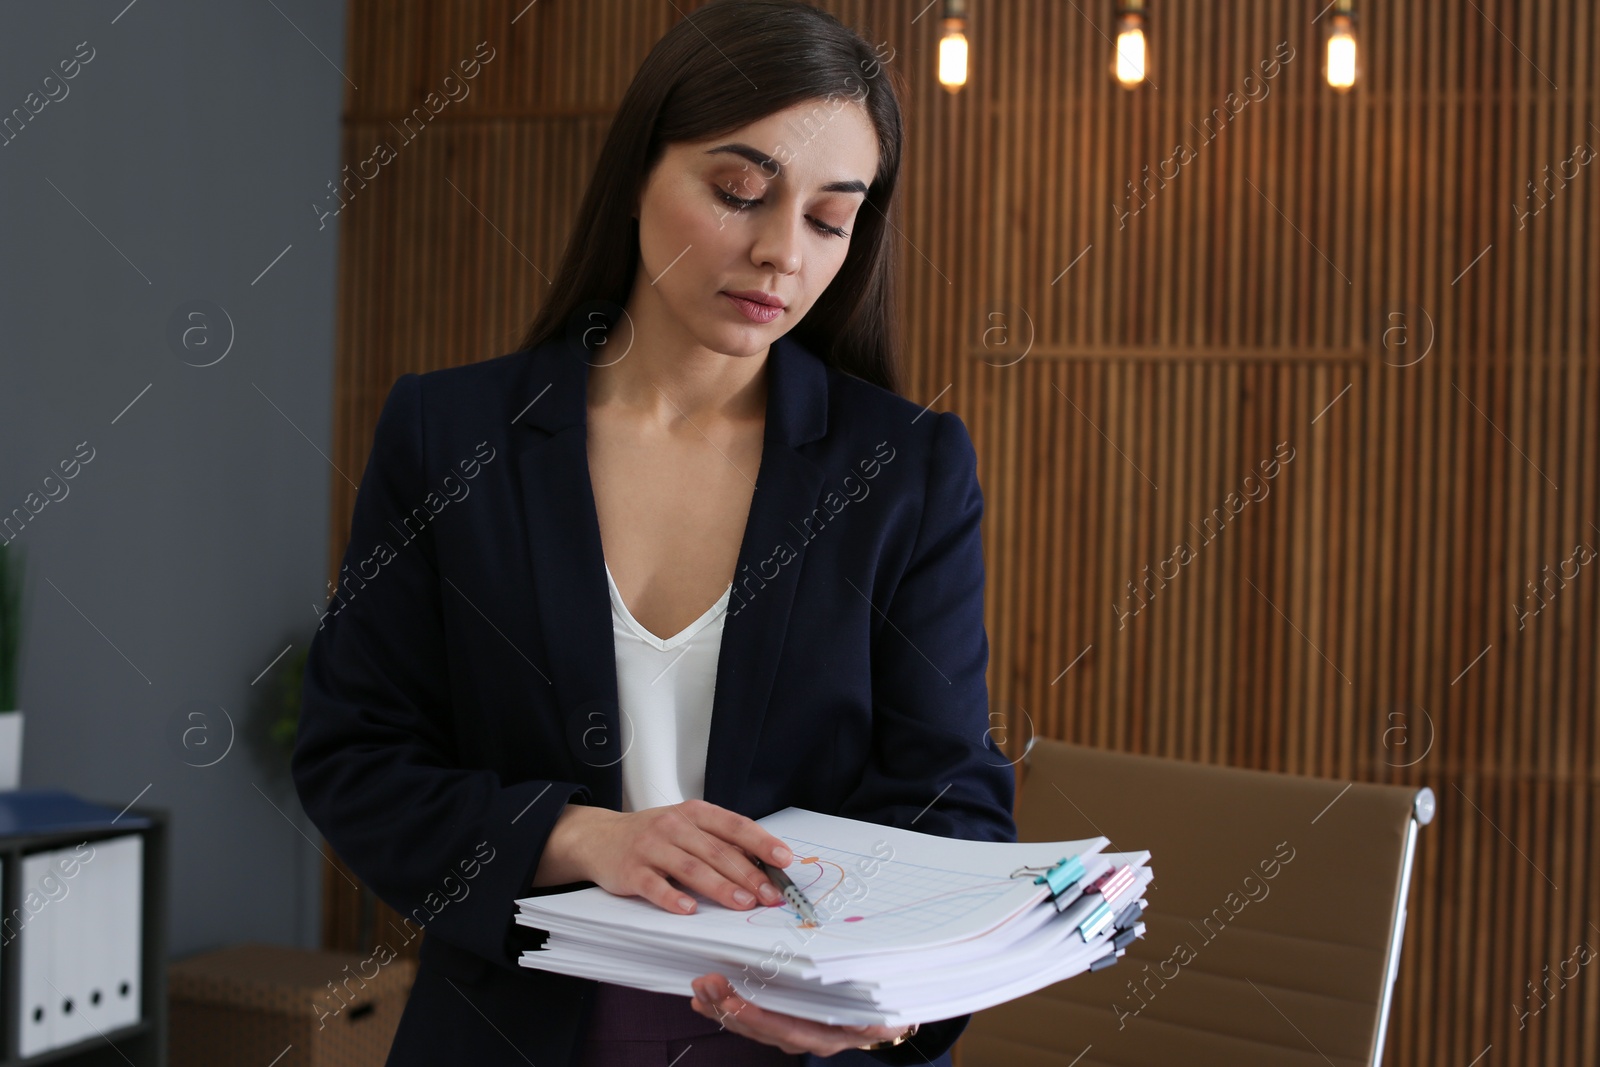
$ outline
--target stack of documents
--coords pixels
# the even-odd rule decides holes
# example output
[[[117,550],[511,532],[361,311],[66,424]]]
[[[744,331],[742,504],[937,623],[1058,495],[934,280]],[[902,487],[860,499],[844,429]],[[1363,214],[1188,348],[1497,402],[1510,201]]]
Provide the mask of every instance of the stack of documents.
[[[1143,930],[1144,894],[1152,879],[1148,852],[1108,853],[1108,838],[1042,843],[978,842],[945,838],[790,807],[757,821],[795,854],[785,872],[813,906],[817,921],[808,923],[790,903],[733,910],[688,889],[698,906],[692,914],[673,914],[642,898],[616,896],[599,887],[518,899],[517,923],[549,932],[541,947],[521,954],[522,966],[687,997],[695,977],[714,972],[726,977],[740,996],[761,1008],[836,1025],[925,1023],[967,1014],[1017,998],[1080,973],[1109,966]]]

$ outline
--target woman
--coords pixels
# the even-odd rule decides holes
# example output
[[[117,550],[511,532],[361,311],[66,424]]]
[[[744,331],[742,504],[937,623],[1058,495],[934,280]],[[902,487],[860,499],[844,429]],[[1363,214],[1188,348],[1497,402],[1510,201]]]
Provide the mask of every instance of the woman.
[[[700,976],[691,996],[649,992],[521,967],[517,958],[543,937],[512,922],[515,898],[591,884],[683,914],[706,904],[743,910],[774,905],[774,887],[749,857],[795,858],[754,820],[790,805],[955,838],[1014,841],[1012,769],[988,733],[980,492],[971,440],[957,415],[928,411],[896,394],[891,206],[900,163],[901,117],[881,54],[829,15],[791,0],[716,0],[679,23],[652,49],[621,102],[548,299],[517,353],[397,380],[384,405],[356,503],[341,581],[309,654],[294,774],[303,805],[337,852],[388,903],[428,932],[388,1064],[599,1064],[942,1063],[970,1016],[903,1027],[836,1027],[761,1009],[757,974]]]

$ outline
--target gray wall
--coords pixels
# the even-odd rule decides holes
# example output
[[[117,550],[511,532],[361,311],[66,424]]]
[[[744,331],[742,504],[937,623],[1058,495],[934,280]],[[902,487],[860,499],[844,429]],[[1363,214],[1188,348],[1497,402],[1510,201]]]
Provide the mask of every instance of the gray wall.
[[[303,650],[324,599],[329,524],[331,407],[337,219],[319,231],[314,209],[339,171],[339,118],[344,90],[344,5],[298,0],[210,3],[193,0],[98,0],[92,3],[5,4],[0,32],[0,118],[55,95],[38,113],[0,133],[0,518],[47,490],[58,495],[14,535],[29,561],[20,703],[26,715],[22,788],[59,788],[121,807],[132,801],[168,809],[173,819],[169,950],[175,955],[245,939],[315,946],[320,934],[320,839],[297,805],[284,768],[252,743],[259,712],[293,653]],[[70,481],[45,480],[80,450],[93,456]],[[59,64],[92,54],[68,81]]]

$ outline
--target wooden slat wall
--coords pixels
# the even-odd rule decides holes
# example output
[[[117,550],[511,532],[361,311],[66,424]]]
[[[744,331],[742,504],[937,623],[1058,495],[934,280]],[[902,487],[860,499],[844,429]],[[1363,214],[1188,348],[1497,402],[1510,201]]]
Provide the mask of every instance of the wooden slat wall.
[[[1600,18],[1587,0],[1362,3],[1363,83],[1346,97],[1321,83],[1321,0],[1153,0],[1152,85],[1128,94],[1108,80],[1110,1],[972,0],[973,82],[953,98],[934,81],[938,8],[916,1],[825,4],[874,42],[887,41],[912,82],[903,205],[910,396],[961,413],[976,439],[986,494],[992,701],[1012,719],[1008,748],[1018,755],[1030,732],[1121,749],[1344,779],[1432,785],[1441,804],[1421,843],[1387,1064],[1591,1064],[1600,1060],[1600,980],[1573,958],[1580,944],[1600,952],[1596,691],[1600,566],[1587,564],[1518,628],[1529,587],[1583,546],[1600,550],[1600,337],[1595,320],[1600,251],[1595,175],[1585,165],[1532,216],[1528,189],[1584,145],[1600,150],[1596,89]],[[354,163],[387,139],[398,154],[342,211],[336,462],[359,472],[383,397],[398,374],[510,352],[539,302],[615,104],[644,53],[695,2],[576,0],[356,3],[350,7],[344,156]],[[484,40],[496,49],[465,101],[451,104],[410,144],[396,136],[398,121]],[[326,925],[329,944],[357,947],[359,908],[345,881],[329,868]],[[1133,615],[1127,587],[1187,540],[1194,556]],[[1128,185],[1154,173],[1182,142],[1194,152],[1126,218]],[[354,488],[335,479],[332,548],[342,554]],[[1233,92],[1248,102],[1210,139],[1203,120]],[[1295,51],[1270,80],[1245,81],[1283,42]],[[1257,469],[1282,441],[1295,452],[1269,481]],[[1197,527],[1219,507],[1226,521],[1208,544]],[[1228,493],[1259,497],[1228,513]]]

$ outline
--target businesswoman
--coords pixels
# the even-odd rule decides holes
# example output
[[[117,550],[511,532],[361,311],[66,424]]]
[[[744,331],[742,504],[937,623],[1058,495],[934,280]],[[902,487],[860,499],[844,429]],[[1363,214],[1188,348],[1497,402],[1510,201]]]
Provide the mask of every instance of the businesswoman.
[[[827,14],[791,0],[716,0],[680,21],[650,52],[622,100],[541,312],[516,353],[398,379],[385,399],[360,487],[340,577],[310,651],[293,773],[303,805],[340,857],[406,920],[377,949],[382,964],[422,928],[420,966],[390,1054],[389,1065],[943,1063],[970,1015],[903,1028],[831,1026],[763,1009],[753,974],[707,974],[679,993],[650,992],[519,966],[544,933],[514,923],[516,898],[593,884],[682,915],[704,907],[773,907],[773,886],[749,857],[794,858],[754,821],[789,805],[953,838],[1014,841],[1012,767],[988,731],[980,488],[971,438],[957,415],[928,410],[897,393],[892,207],[901,162],[902,120],[889,75],[894,49],[870,44]]]

